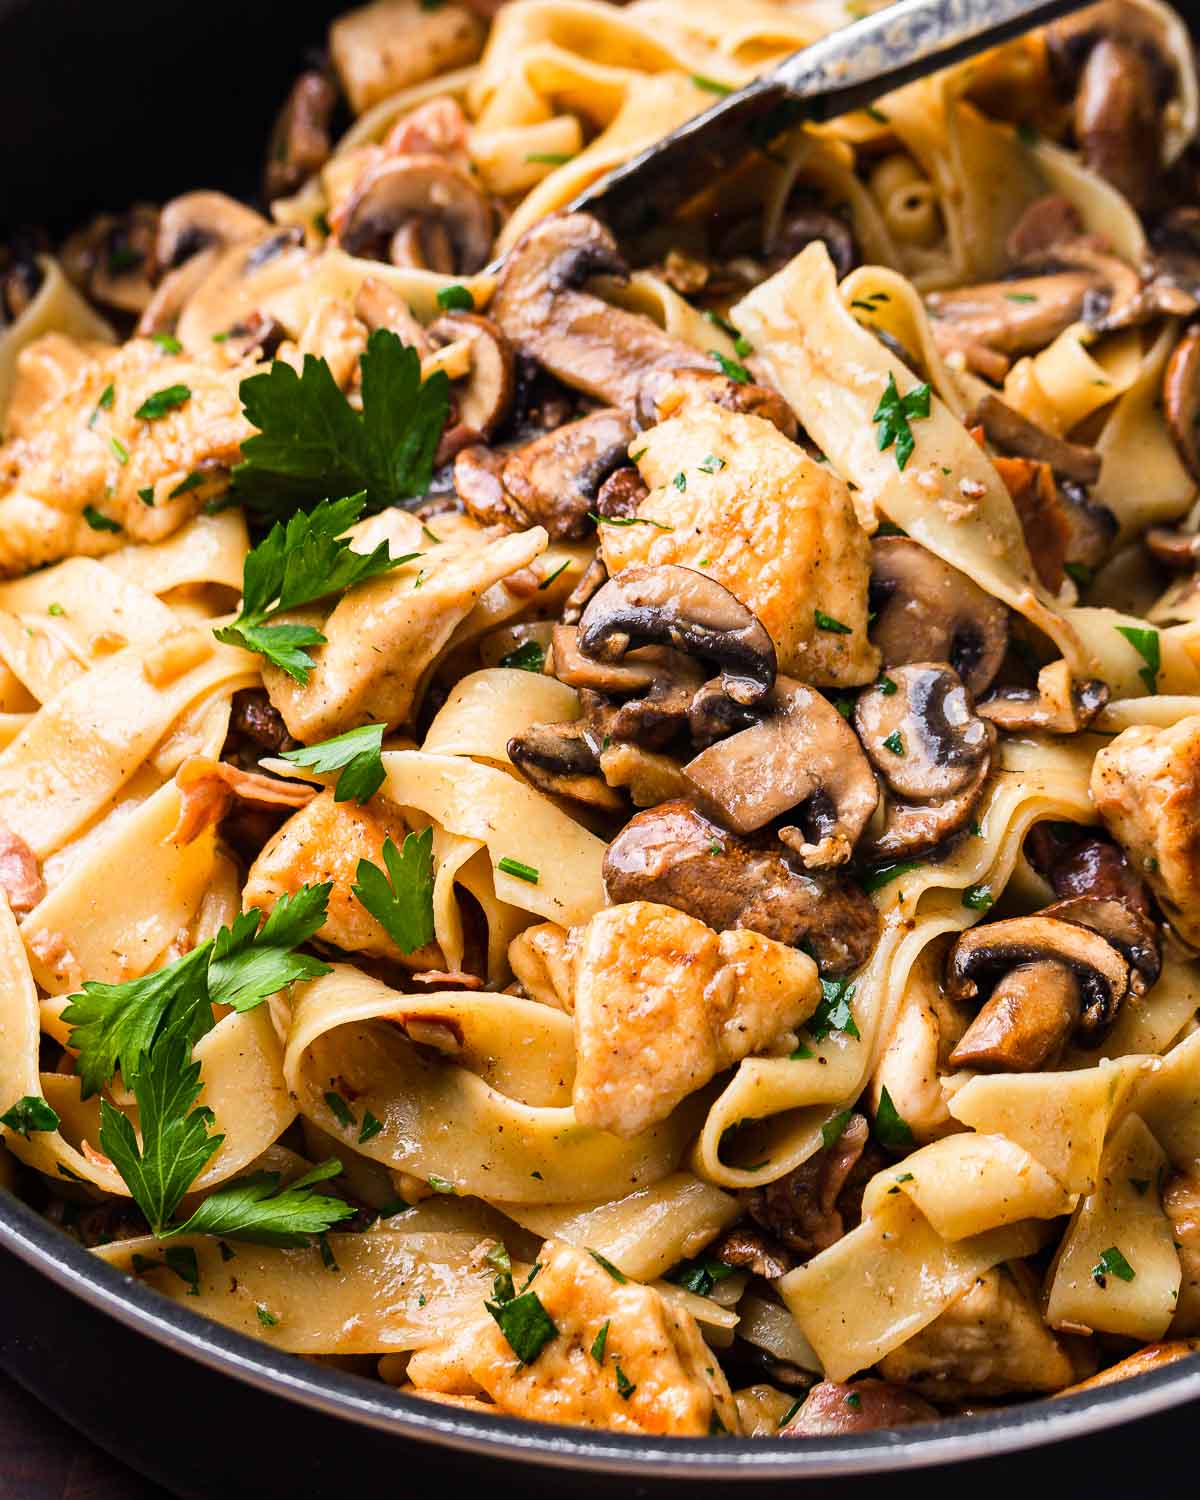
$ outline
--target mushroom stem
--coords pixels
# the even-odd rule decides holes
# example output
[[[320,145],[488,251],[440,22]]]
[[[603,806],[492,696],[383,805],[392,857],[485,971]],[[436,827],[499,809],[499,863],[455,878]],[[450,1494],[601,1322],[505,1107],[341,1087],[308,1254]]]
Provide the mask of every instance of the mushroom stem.
[[[999,982],[949,1057],[952,1066],[987,1071],[1029,1072],[1040,1068],[1065,1043],[1080,1020],[1082,1008],[1078,981],[1070,968],[1054,960],[1043,960],[1016,967]]]

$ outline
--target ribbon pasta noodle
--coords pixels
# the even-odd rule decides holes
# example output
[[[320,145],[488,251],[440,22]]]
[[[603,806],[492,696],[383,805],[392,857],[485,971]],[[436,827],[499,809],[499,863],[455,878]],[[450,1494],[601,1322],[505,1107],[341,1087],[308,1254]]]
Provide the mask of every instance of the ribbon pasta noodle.
[[[622,239],[570,202],[610,170],[849,19],[834,0],[632,0],[371,2],[334,23],[330,67],[299,77],[274,132],[262,212],[210,191],[86,224],[52,253],[0,247],[0,1174],[117,1270],[237,1331],[299,1356],[344,1360],[415,1397],[656,1437],[852,1433],[1054,1394],[1194,1349],[1200,1188],[1200,582],[1200,256],[1196,70],[1182,20],[1159,0],[1091,7],[823,123],[787,121],[677,206],[665,194]],[[1099,130],[1098,90],[1149,101],[1137,131]]]

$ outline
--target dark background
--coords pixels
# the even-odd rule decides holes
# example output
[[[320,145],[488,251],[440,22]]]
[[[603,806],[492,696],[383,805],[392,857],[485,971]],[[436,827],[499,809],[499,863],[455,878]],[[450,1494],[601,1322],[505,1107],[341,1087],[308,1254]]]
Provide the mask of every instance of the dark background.
[[[370,1487],[507,1496],[696,1498],[702,1482],[647,1488],[629,1479],[591,1479],[487,1464],[371,1431],[347,1428],[198,1368],[118,1327],[0,1251],[0,1500],[166,1500],[168,1493],[200,1500],[344,1497]],[[3,150],[0,232],[28,223],[63,231],[91,212],[206,185],[256,197],[269,124],[294,74],[343,0],[0,0],[0,140]],[[1070,1491],[1095,1500],[1163,1493],[1173,1484],[1192,1483],[1194,1438],[1200,1402],[1156,1418],[1036,1452],[935,1471],[786,1485],[787,1493],[836,1494],[838,1499],[945,1495]],[[102,1451],[84,1432],[171,1488],[166,1490]],[[783,1485],[747,1487],[746,1495],[782,1495]],[[1200,10],[1195,0],[1177,0],[1184,13]]]

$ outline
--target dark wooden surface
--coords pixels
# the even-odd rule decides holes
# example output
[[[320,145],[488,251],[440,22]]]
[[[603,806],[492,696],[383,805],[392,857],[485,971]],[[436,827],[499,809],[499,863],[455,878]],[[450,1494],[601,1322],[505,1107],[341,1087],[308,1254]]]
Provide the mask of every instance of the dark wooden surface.
[[[0,1373],[0,1500],[169,1500],[167,1492],[146,1481],[74,1431],[16,1383]]]

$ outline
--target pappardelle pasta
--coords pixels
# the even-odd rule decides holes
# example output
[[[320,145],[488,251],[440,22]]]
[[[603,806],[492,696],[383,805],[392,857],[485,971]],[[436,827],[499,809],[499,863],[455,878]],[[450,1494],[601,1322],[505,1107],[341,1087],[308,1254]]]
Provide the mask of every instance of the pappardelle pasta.
[[[1196,68],[1185,24],[1160,0],[1108,0],[825,125],[793,125],[630,243],[565,205],[587,184],[781,58],[853,18],[841,1],[378,0],[333,22],[326,63],[298,77],[271,138],[261,211],[211,190],[101,216],[61,244],[13,242],[0,269],[0,1179],[115,1268],[266,1344],[470,1409],[651,1435],[807,1438],[909,1424],[1119,1379],[1200,1349],[1200,165]]]

